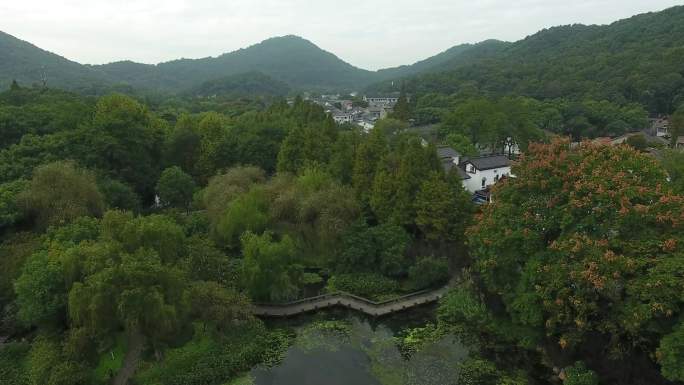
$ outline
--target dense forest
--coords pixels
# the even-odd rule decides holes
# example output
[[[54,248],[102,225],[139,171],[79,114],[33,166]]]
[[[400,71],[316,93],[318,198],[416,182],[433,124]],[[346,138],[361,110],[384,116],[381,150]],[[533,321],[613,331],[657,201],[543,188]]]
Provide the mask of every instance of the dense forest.
[[[547,29],[514,43],[500,46],[493,54],[456,58],[452,65],[443,64],[424,74],[397,81],[382,83],[371,88],[377,92],[395,90],[402,84],[408,92],[418,95],[436,93],[448,95],[478,91],[492,97],[510,95],[526,96],[544,100],[563,98],[597,100],[606,100],[615,104],[639,103],[652,113],[671,114],[684,99],[684,11],[684,7],[678,6],[659,12],[639,15],[604,26],[569,25]]]
[[[93,99],[62,91],[16,85],[0,95],[0,125],[3,140],[0,151],[0,303],[2,307],[0,373],[7,384],[92,384],[127,381],[137,384],[225,384],[257,364],[276,364],[293,339],[291,329],[268,325],[251,314],[250,303],[286,302],[317,292],[344,291],[378,301],[425,289],[437,288],[452,280],[453,288],[438,305],[436,322],[411,329],[397,343],[408,357],[431,343],[453,335],[473,346],[468,359],[457,363],[457,383],[543,384],[549,377],[565,378],[565,384],[654,383],[684,380],[684,346],[682,334],[683,278],[684,164],[679,153],[667,153],[661,163],[628,146],[613,148],[587,144],[572,148],[563,138],[550,140],[525,118],[515,119],[510,106],[523,109],[527,99],[506,99],[506,103],[480,100],[453,110],[443,129],[446,140],[462,144],[469,133],[494,146],[513,135],[526,151],[514,168],[516,177],[497,186],[495,203],[481,209],[473,205],[457,174],[445,174],[433,144],[426,144],[401,120],[385,119],[368,133],[349,125],[338,126],[320,107],[302,100],[239,101],[218,97],[211,102],[175,99],[147,104],[117,93]],[[463,123],[476,117],[467,111],[510,111],[470,133]]]

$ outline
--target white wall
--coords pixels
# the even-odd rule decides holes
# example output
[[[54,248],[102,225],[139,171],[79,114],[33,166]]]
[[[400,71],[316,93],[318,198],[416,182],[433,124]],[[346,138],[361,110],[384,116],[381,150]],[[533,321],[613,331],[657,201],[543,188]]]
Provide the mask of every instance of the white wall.
[[[502,167],[504,168],[486,170],[482,171],[478,170],[477,169],[475,174],[469,173],[467,174],[472,178],[463,180],[463,185],[465,189],[472,193],[481,190],[486,187],[488,187],[496,183],[497,179],[505,176],[509,176],[511,172],[510,167]],[[483,188],[482,181],[483,178],[486,178],[485,185]]]

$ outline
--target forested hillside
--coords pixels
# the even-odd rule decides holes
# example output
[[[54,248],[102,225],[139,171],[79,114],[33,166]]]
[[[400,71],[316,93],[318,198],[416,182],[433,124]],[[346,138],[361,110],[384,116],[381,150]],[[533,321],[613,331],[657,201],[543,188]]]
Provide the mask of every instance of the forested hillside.
[[[408,78],[403,81],[394,81],[395,86],[404,85],[407,91],[420,95],[431,93],[451,94],[476,91],[490,96],[521,95],[542,99],[567,98],[577,100],[587,99],[606,100],[619,104],[634,102],[644,105],[647,110],[656,113],[672,113],[684,99],[684,7],[678,6],[661,12],[644,14],[603,26],[574,25],[550,28],[509,45],[493,54],[437,72]],[[393,89],[388,82],[371,88],[377,91],[388,91]]]

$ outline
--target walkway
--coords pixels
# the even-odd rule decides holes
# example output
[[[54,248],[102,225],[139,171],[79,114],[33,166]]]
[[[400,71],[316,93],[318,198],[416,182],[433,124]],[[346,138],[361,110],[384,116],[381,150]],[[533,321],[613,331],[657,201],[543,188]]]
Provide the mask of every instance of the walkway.
[[[337,292],[309,298],[283,304],[257,304],[254,306],[253,313],[258,316],[267,317],[288,317],[332,307],[339,306],[359,311],[368,315],[376,317],[393,313],[425,304],[438,301],[448,292],[450,286],[446,286],[437,290],[417,292],[390,300],[381,302],[376,302],[344,292]]]

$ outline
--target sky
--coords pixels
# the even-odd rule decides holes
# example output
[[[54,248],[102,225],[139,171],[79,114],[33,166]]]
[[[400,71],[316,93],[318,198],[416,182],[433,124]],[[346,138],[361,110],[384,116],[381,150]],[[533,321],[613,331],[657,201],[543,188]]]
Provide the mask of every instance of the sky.
[[[130,60],[150,64],[181,58],[195,58],[215,56],[254,44],[273,36],[300,35],[355,66],[372,70],[414,63],[458,44],[479,42],[488,39],[515,41],[551,26],[579,23],[586,24],[605,24],[640,13],[661,10],[684,2],[660,0],[352,0],[30,0],[0,0],[0,30],[79,63],[98,64],[121,60]]]

